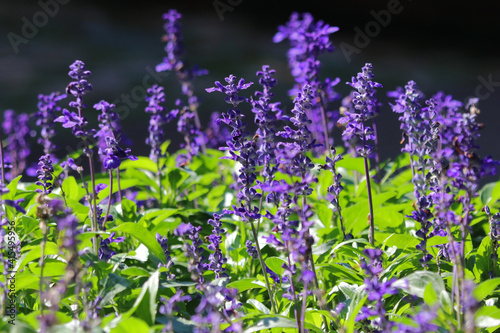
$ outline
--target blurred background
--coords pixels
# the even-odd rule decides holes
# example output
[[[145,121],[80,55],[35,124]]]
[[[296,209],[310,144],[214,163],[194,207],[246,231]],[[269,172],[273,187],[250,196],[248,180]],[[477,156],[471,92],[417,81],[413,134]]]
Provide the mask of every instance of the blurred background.
[[[195,86],[202,103],[200,107],[201,121],[207,126],[212,111],[224,112],[228,109],[221,94],[208,94],[204,90],[231,74],[256,82],[255,72],[266,64],[277,70],[276,101],[281,101],[283,109],[290,110],[293,104],[286,93],[294,84],[287,65],[287,41],[275,45],[272,39],[279,25],[285,24],[292,12],[310,12],[315,17],[341,29],[330,37],[337,50],[322,57],[322,76],[342,79],[337,90],[344,96],[351,90],[346,84],[367,61],[372,63],[376,80],[385,86],[377,93],[384,106],[378,122],[382,159],[395,157],[401,149],[398,116],[391,111],[386,93],[414,79],[427,97],[441,90],[461,101],[479,94],[481,114],[479,118],[485,125],[480,142],[482,154],[490,154],[499,160],[500,125],[500,53],[500,1],[413,1],[409,0],[365,1],[329,1],[319,0],[297,1],[225,0],[189,1],[114,1],[42,0],[38,1],[2,0],[0,4],[0,110],[13,109],[17,112],[35,113],[38,93],[63,92],[69,81],[68,66],[77,59],[84,61],[92,74],[89,80],[95,90],[84,100],[91,106],[103,99],[130,110],[122,117],[123,129],[132,139],[132,152],[138,155],[147,155],[150,149],[144,143],[149,118],[144,112],[145,103],[141,95],[151,82],[151,73],[164,56],[162,14],[172,8],[181,11],[186,63],[210,70],[208,75],[197,79]],[[389,7],[397,8],[398,13],[390,15],[390,20],[362,45],[356,42],[358,31],[366,31],[375,21],[376,15]],[[174,75],[158,77],[167,92],[166,108],[174,108],[175,99],[182,97],[179,85]],[[70,132],[60,129],[55,141],[62,147],[58,153],[59,157],[65,155],[64,146],[73,142]],[[176,150],[181,139],[177,134],[175,124],[171,124],[170,137]],[[357,47],[358,52],[347,56],[342,51],[340,44]],[[33,139],[32,158],[37,161],[42,151]],[[92,124],[98,112],[89,108],[85,114]],[[36,31],[26,28],[31,23],[37,23]],[[248,91],[248,96],[260,86],[255,85]],[[20,38],[13,42],[14,34]],[[252,117],[247,106],[248,117]]]

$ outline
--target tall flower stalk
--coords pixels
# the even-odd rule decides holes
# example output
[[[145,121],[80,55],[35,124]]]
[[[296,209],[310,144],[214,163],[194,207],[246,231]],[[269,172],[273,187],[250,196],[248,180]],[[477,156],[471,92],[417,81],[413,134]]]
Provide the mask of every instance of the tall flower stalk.
[[[356,90],[353,95],[352,103],[354,107],[352,112],[346,111],[343,117],[339,119],[338,123],[348,123],[342,136],[348,136],[350,140],[357,139],[356,150],[357,155],[363,157],[364,161],[365,176],[367,187],[370,214],[369,219],[370,223],[369,240],[372,245],[374,244],[374,218],[369,167],[369,158],[373,151],[373,144],[368,143],[375,139],[373,131],[368,125],[367,121],[375,116],[378,106],[378,102],[375,96],[376,88],[382,87],[382,85],[371,80],[375,77],[372,73],[372,65],[368,63],[362,68],[362,72],[358,73],[356,78],[353,77],[351,82],[346,83]]]
[[[160,64],[156,66],[156,72],[169,71],[175,73],[182,89],[182,93],[187,99],[187,103],[180,101],[177,103],[180,109],[178,123],[178,132],[184,135],[187,156],[181,154],[179,164],[183,164],[189,161],[198,154],[201,147],[201,153],[205,154],[206,150],[205,137],[202,131],[198,113],[199,104],[199,100],[195,94],[194,87],[194,81],[196,77],[208,74],[207,70],[197,68],[196,66],[192,68],[188,68],[182,58],[184,54],[183,38],[180,21],[182,15],[173,8],[163,15],[165,32],[164,39],[166,42],[165,50],[167,55]]]
[[[151,114],[148,130],[149,132],[149,136],[146,140],[146,144],[151,145],[150,155],[150,159],[156,163],[157,167],[157,171],[156,175],[158,184],[158,199],[160,207],[163,203],[162,174],[161,158],[164,154],[161,149],[161,146],[165,139],[164,128],[165,125],[177,116],[179,110],[173,110],[168,113],[162,105],[165,101],[165,95],[163,87],[156,85],[154,85],[147,90],[148,94],[146,97],[146,101],[149,105],[145,108],[145,112]]]
[[[255,226],[255,221],[259,219],[260,215],[258,207],[252,206],[254,200],[260,199],[261,195],[254,189],[254,184],[257,178],[255,171],[258,157],[256,143],[248,138],[249,133],[246,129],[246,124],[244,121],[244,116],[239,108],[239,104],[248,100],[238,94],[249,87],[254,83],[245,83],[244,79],[237,80],[234,75],[229,75],[231,76],[224,78],[228,85],[224,86],[218,81],[214,82],[216,86],[205,90],[210,93],[216,91],[226,94],[225,101],[232,106],[218,121],[219,123],[223,122],[232,128],[232,138],[226,142],[227,146],[220,149],[228,151],[229,156],[223,158],[234,160],[240,164],[238,179],[238,191],[237,198],[240,206],[233,206],[233,212],[244,221],[250,223],[261,267],[265,280],[273,312],[277,313],[277,309],[272,296],[268,276],[266,272],[258,239],[258,231]]]
[[[92,85],[86,80],[92,73],[86,69],[85,65],[81,60],[76,60],[70,67],[69,75],[74,81],[70,82],[66,89],[67,93],[75,97],[75,101],[70,101],[69,106],[76,109],[77,113],[64,109],[62,110],[63,115],[55,119],[55,122],[61,122],[64,128],[71,128],[74,136],[82,140],[84,144],[83,154],[87,156],[89,162],[89,166],[92,188],[92,198],[88,198],[90,207],[91,221],[91,226],[92,232],[98,232],[97,219],[97,198],[95,178],[95,171],[93,161],[93,150],[91,146],[92,139],[96,131],[93,129],[87,130],[88,123],[86,118],[82,115],[83,109],[88,106],[83,102],[83,98],[88,92],[92,91]],[[99,246],[98,241],[98,236],[93,236],[93,251],[97,255]]]
[[[332,80],[328,78],[323,81],[320,78],[320,73],[321,63],[319,59],[319,55],[329,52],[333,52],[334,48],[329,36],[339,30],[338,27],[334,27],[321,21],[315,21],[313,16],[309,13],[302,14],[302,18],[298,13],[293,13],[285,26],[279,26],[278,31],[272,40],[276,43],[289,39],[291,46],[288,52],[288,60],[292,75],[296,81],[296,85],[290,92],[290,96],[296,96],[306,84],[310,86],[315,99],[318,100],[307,113],[308,118],[313,122],[310,124],[312,134],[315,140],[322,144],[325,152],[333,142],[329,134],[329,123],[326,117],[328,103],[339,98],[339,94],[335,92],[333,88],[339,83],[339,79]]]

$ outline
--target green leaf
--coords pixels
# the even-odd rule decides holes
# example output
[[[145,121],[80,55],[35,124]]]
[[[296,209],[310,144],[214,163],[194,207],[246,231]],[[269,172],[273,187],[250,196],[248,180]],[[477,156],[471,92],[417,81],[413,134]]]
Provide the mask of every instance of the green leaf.
[[[353,236],[357,236],[360,232],[368,227],[368,223],[369,205],[368,198],[358,203],[343,210],[343,215],[345,227],[347,232],[352,231]],[[396,192],[388,192],[373,196],[373,206],[375,210],[380,205],[396,195]],[[377,225],[378,217],[374,212],[375,225]]]
[[[438,296],[437,296],[433,286],[432,283],[429,283],[425,288],[423,298],[426,304],[430,306],[432,308],[438,301]]]
[[[43,272],[43,277],[50,277],[63,276],[66,272],[67,268],[67,264],[63,262],[56,260],[50,259],[46,259]],[[41,277],[41,267],[38,266],[38,263],[31,263],[28,265],[31,272],[36,276]]]
[[[21,270],[29,263],[36,259],[41,258],[41,247],[42,246],[38,245],[28,252],[23,254],[16,264],[13,270],[17,272]],[[51,242],[47,242],[45,248],[45,255],[54,255],[59,254],[59,248],[56,243]]]
[[[323,202],[319,202],[314,205],[316,211],[320,220],[323,224],[323,225],[327,227],[331,226],[333,217],[333,210],[329,208],[327,203]]]
[[[122,276],[123,275],[137,277],[145,276],[149,276],[150,274],[151,273],[147,270],[143,268],[139,267],[129,267],[121,271]]]
[[[126,221],[136,221],[137,219],[137,207],[136,203],[132,201],[125,198],[123,198],[119,207],[121,208],[121,215],[123,216],[123,220]]]
[[[490,258],[492,250],[491,249],[491,240],[489,236],[484,237],[476,251],[475,264],[473,270],[477,282],[483,280],[484,280],[488,277],[488,273],[493,270],[493,263]]]
[[[247,300],[247,303],[252,305],[263,314],[269,314],[271,313],[270,309],[260,302],[254,299],[251,299]]]
[[[86,193],[85,189],[81,187],[73,176],[70,176],[64,180],[62,184],[62,189],[64,192],[67,198],[73,200],[78,201],[82,199],[86,194]]]
[[[108,187],[104,189],[99,193],[98,198],[98,202],[101,202],[109,197],[110,187],[110,183],[108,178],[104,179],[97,179],[96,182],[108,185]],[[138,179],[121,179],[120,182],[120,186],[122,191],[126,189],[137,185],[140,183]],[[113,182],[113,194],[118,192],[118,183],[116,179],[114,179]],[[124,200],[128,200],[129,199],[122,198],[122,204]]]
[[[476,286],[473,293],[475,298],[479,301],[483,300],[487,297],[491,295],[500,284],[500,279],[499,277],[481,282],[480,284]]]
[[[390,247],[395,246],[400,249],[404,250],[408,247],[412,247],[416,246],[419,242],[419,240],[412,236],[408,234],[393,234],[395,233],[390,234],[386,233],[376,232],[375,235],[375,240],[378,242],[383,243],[386,247]]]
[[[100,305],[104,306],[110,303],[116,295],[129,287],[132,283],[131,281],[111,272],[107,277],[105,282],[104,287],[99,294],[102,299]]]
[[[485,328],[500,327],[500,309],[494,306],[483,306],[476,312],[474,321],[476,326]]]
[[[287,263],[283,259],[276,257],[270,257],[265,260],[265,264],[268,268],[274,272],[279,276],[283,276],[283,272],[282,265]]]
[[[496,203],[496,201],[500,199],[500,181],[498,182],[496,182],[495,185],[491,190],[491,194],[489,199],[486,204],[491,204],[489,205]]]
[[[358,314],[365,302],[368,296],[366,294],[364,297],[360,299],[361,300],[354,301],[350,304],[348,313],[347,318],[347,333],[354,333],[354,329],[356,322],[356,318]]]
[[[138,318],[132,317],[130,317],[120,322],[117,326],[112,329],[111,329],[110,333],[130,333],[132,327],[134,333],[149,333],[150,331],[149,325],[144,321]]]
[[[138,298],[137,298],[133,308],[136,307],[136,309],[134,312],[136,316],[142,319],[150,325],[154,325],[156,315],[158,302],[157,301],[157,296],[159,285],[159,270],[155,271],[144,285]]]
[[[13,200],[14,200],[15,197],[17,193],[18,185],[19,182],[22,177],[21,175],[20,175],[10,181],[11,182],[7,185],[7,189],[10,191],[7,193],[2,195],[4,199]]]
[[[297,325],[296,321],[290,318],[284,316],[278,315],[260,315],[258,316],[254,316],[251,318],[253,323],[246,328],[243,332],[246,333],[258,332],[258,331],[276,328],[288,328],[297,329]],[[304,326],[307,329],[311,332],[315,332],[322,333],[322,330],[314,325],[306,322]]]
[[[151,253],[155,255],[158,258],[164,263],[166,263],[166,258],[164,253],[160,245],[156,240],[155,236],[153,236],[149,230],[143,227],[131,222],[128,222],[121,224],[115,228],[109,230],[109,232],[122,232],[132,236],[147,247]]]
[[[253,278],[244,278],[246,279],[241,279],[237,281],[232,282],[227,285],[227,288],[237,288],[240,293],[247,290],[255,288],[266,288],[265,284],[262,282]]]
[[[207,188],[199,187],[194,191],[189,193],[187,197],[188,200],[191,201],[192,201],[209,192],[209,189]]]
[[[446,292],[445,284],[442,277],[438,274],[434,272],[426,271],[417,271],[395,282],[392,286],[398,287],[402,289],[408,293],[425,299],[424,295],[427,287],[429,284],[432,285],[433,290],[437,296],[437,298],[442,305],[448,310],[451,303],[450,297],[447,291]]]
[[[39,222],[37,219],[27,216],[22,216],[20,220],[22,227],[23,225],[24,231],[24,237],[25,237],[32,232],[39,229]]]

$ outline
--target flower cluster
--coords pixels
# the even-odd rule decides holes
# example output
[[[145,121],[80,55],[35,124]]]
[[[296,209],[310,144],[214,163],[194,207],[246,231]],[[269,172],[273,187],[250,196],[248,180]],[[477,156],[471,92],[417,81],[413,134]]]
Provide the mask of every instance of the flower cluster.
[[[367,256],[367,260],[362,259],[361,263],[361,267],[364,271],[366,276],[364,283],[368,297],[367,299],[371,302],[371,306],[363,306],[360,312],[356,318],[356,320],[361,320],[368,319],[375,317],[371,322],[375,325],[381,328],[383,332],[390,332],[393,324],[386,316],[386,311],[384,307],[384,296],[389,295],[397,294],[398,290],[392,286],[394,280],[384,281],[386,282],[380,280],[380,275],[383,271],[382,264],[382,250],[378,249],[366,249],[362,252]]]
[[[439,228],[433,228],[433,223],[431,222],[433,215],[430,210],[433,204],[431,195],[428,195],[429,183],[433,162],[427,157],[436,150],[436,133],[434,104],[431,99],[426,108],[422,107],[423,94],[419,90],[414,81],[409,81],[404,90],[400,88],[397,91],[391,92],[387,95],[396,99],[395,105],[391,105],[394,112],[402,115],[399,118],[404,137],[408,139],[402,151],[410,154],[410,160],[415,190],[414,191],[417,205],[416,209],[409,217],[413,218],[416,222],[420,223],[421,227],[415,234],[422,240],[415,248],[422,251],[423,255],[420,261],[423,267],[428,267],[428,262],[434,257],[428,252],[427,245],[427,240],[439,232]]]
[[[149,105],[145,108],[145,112],[151,114],[148,130],[149,130],[149,136],[146,140],[146,144],[151,146],[150,158],[157,162],[162,155],[161,146],[165,139],[164,136],[164,125],[169,122],[177,116],[179,110],[173,110],[167,114],[164,108],[161,104],[165,102],[165,95],[163,87],[156,85],[154,85],[146,91],[150,94],[145,98]]]
[[[204,283],[203,272],[207,270],[207,265],[205,262],[206,258],[203,254],[205,250],[202,248],[203,242],[199,237],[199,233],[202,228],[193,226],[191,223],[183,223],[173,231],[175,236],[183,237],[185,241],[183,245],[184,252],[186,257],[189,258],[188,265],[188,269],[191,274],[192,280],[197,282],[200,285]],[[189,243],[188,238],[190,241]]]
[[[100,241],[100,245],[98,255],[99,259],[107,263],[116,252],[109,246],[113,243],[119,243],[124,241],[126,237],[120,237],[114,238],[115,234],[115,232],[114,232],[109,235],[109,237]]]
[[[68,96],[65,94],[61,94],[57,92],[54,92],[48,95],[38,94],[38,111],[33,115],[36,119],[36,125],[40,127],[40,138],[38,138],[38,143],[42,145],[44,150],[44,154],[51,154],[56,149],[56,145],[51,141],[55,135],[55,126],[54,121],[56,118],[56,113],[61,111],[61,107],[59,107],[57,103]]]
[[[99,148],[99,154],[104,157],[103,160],[103,165],[106,170],[117,169],[120,165],[123,159],[137,160],[138,159],[135,155],[130,155],[130,149],[128,148],[124,150],[119,146],[117,141],[113,137],[107,136],[105,139],[106,144],[105,148]]]
[[[165,49],[167,54],[162,63],[156,66],[156,72],[169,71],[175,72],[178,80],[181,85],[183,95],[187,96],[187,103],[183,103],[180,99],[176,103],[180,109],[177,127],[179,132],[184,135],[187,153],[180,156],[178,160],[178,164],[183,164],[191,160],[199,152],[200,148],[204,151],[206,137],[201,131],[201,126],[198,115],[199,101],[194,91],[194,79],[198,76],[202,76],[208,74],[207,70],[197,68],[196,66],[190,69],[185,64],[182,60],[184,49],[182,42],[183,38],[181,31],[180,19],[183,16],[173,8],[163,15],[165,34],[164,39],[167,43]]]
[[[36,189],[36,192],[46,195],[51,193],[53,189],[53,182],[52,184],[54,170],[50,154],[45,155],[41,156],[38,165],[37,174],[39,180],[35,184],[42,187],[44,189]]]
[[[4,174],[8,180],[16,177],[22,173],[25,169],[30,152],[29,142],[28,142],[30,130],[28,126],[29,117],[26,113],[17,114],[12,110],[6,110],[4,113],[4,120],[2,124],[3,130],[2,139],[6,141],[4,152],[4,161],[5,165],[11,168],[9,173]]]
[[[227,258],[225,258],[220,247],[222,240],[222,235],[226,233],[226,229],[222,229],[221,215],[214,213],[213,215],[213,219],[209,219],[208,222],[213,227],[212,234],[208,238],[209,243],[207,249],[214,252],[210,254],[208,259],[209,263],[207,268],[214,271],[216,278],[224,277],[228,277],[228,273],[225,273],[226,269],[222,266],[227,262]]]
[[[86,127],[88,124],[87,118],[82,116],[82,109],[87,107],[87,105],[83,103],[83,98],[88,92],[92,91],[92,85],[86,80],[91,74],[90,70],[86,70],[85,65],[82,61],[77,60],[70,66],[70,70],[68,74],[74,81],[70,82],[65,91],[76,98],[76,100],[69,103],[69,106],[76,109],[77,113],[68,111],[66,108],[62,110],[63,115],[53,120],[56,122],[60,122],[64,128],[71,128],[75,137],[80,138],[85,142],[93,137],[95,133],[94,129],[87,130]],[[90,149],[86,146],[85,153],[88,156],[92,155]]]
[[[371,80],[375,77],[372,73],[372,66],[369,62],[362,68],[362,72],[358,73],[356,78],[352,77],[352,82],[346,83],[356,90],[353,95],[352,102],[354,106],[352,112],[346,110],[343,117],[339,119],[338,123],[347,123],[343,136],[346,136],[351,141],[355,138],[357,139],[356,150],[357,155],[364,157],[369,157],[373,150],[373,145],[367,141],[374,140],[375,136],[372,129],[367,125],[367,121],[376,115],[379,104],[375,96],[376,91],[375,88],[380,88],[382,85]]]
[[[285,26],[279,26],[278,31],[272,40],[277,43],[289,38],[291,46],[288,52],[288,59],[291,72],[294,77],[297,84],[294,89],[290,91],[290,95],[295,96],[299,93],[305,84],[311,85],[313,91],[314,97],[321,101],[309,110],[307,115],[312,122],[312,132],[315,139],[326,147],[334,142],[328,139],[328,128],[334,125],[326,120],[326,114],[330,112],[331,118],[336,118],[333,112],[326,111],[327,104],[332,101],[339,99],[339,95],[333,90],[340,80],[327,78],[324,82],[319,79],[321,63],[318,58],[322,54],[328,52],[333,52],[334,48],[330,40],[330,35],[339,30],[338,27],[333,27],[321,21],[314,21],[313,16],[309,13],[304,13],[301,18],[298,13],[293,13]]]
[[[342,175],[336,171],[336,163],[342,160],[343,158],[342,154],[337,154],[335,147],[331,146],[331,153],[333,158],[326,156],[325,159],[326,164],[324,166],[320,166],[324,169],[328,169],[332,172],[333,176],[333,183],[328,188],[328,198],[333,206],[333,211],[337,213],[344,239],[345,240],[352,238],[351,234],[346,235],[345,231],[345,227],[343,223],[343,219],[341,211],[341,206],[339,201],[340,197],[340,192],[344,189],[341,183]]]

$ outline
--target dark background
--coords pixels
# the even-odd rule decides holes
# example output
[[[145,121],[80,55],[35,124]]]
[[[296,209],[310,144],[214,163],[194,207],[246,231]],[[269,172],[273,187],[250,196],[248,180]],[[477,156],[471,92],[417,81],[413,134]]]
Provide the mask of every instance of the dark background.
[[[164,54],[162,13],[174,7],[181,12],[187,62],[209,70],[210,74],[197,80],[195,85],[202,102],[200,109],[202,123],[207,124],[211,111],[227,111],[222,94],[207,94],[204,89],[231,74],[256,82],[255,73],[265,63],[276,69],[279,83],[276,90],[276,97],[288,111],[292,105],[287,93],[294,83],[288,69],[286,53],[289,43],[273,44],[272,39],[279,25],[284,25],[293,11],[312,13],[315,17],[341,29],[330,37],[337,50],[322,57],[322,75],[342,79],[337,90],[344,95],[350,90],[345,84],[367,62],[373,63],[376,80],[384,85],[378,96],[385,104],[378,121],[382,158],[396,157],[400,148],[399,141],[401,137],[397,115],[393,114],[387,103],[386,93],[414,79],[427,97],[441,90],[461,101],[475,94],[481,77],[500,82],[499,45],[500,1],[400,1],[401,13],[391,16],[390,24],[380,30],[360,52],[347,61],[339,47],[342,41],[354,46],[355,27],[365,30],[366,24],[374,20],[371,11],[385,10],[391,1],[280,1],[224,0],[220,2],[237,4],[224,12],[222,21],[212,1],[84,1],[72,0],[60,5],[57,10],[27,43],[19,45],[19,52],[15,53],[7,37],[10,32],[22,36],[23,17],[33,23],[33,16],[43,9],[38,1],[12,1],[0,2],[0,110],[10,109],[30,113],[36,111],[37,95],[64,90],[69,80],[68,67],[76,58],[84,61],[93,74],[89,80],[95,89],[85,100],[91,106],[102,99],[113,102],[142,84],[149,69],[161,62]],[[490,94],[480,102],[480,121],[486,124],[480,142],[483,154],[491,154],[499,160],[499,119],[500,87],[492,87],[492,92],[481,88],[482,93]],[[144,143],[148,121],[144,112],[145,102],[139,102],[122,121],[124,129],[133,140],[133,153],[146,156],[150,150]],[[167,92],[167,108],[173,108],[175,99],[181,97],[180,87],[172,74],[161,82]],[[73,142],[70,133],[61,128],[56,140],[62,147]],[[180,139],[172,123],[169,137],[176,148]],[[88,108],[85,115],[91,122],[97,115],[97,111]],[[33,161],[42,153],[33,140]],[[247,96],[260,86],[255,85],[247,92]],[[66,153],[63,148],[57,153],[60,157]]]

